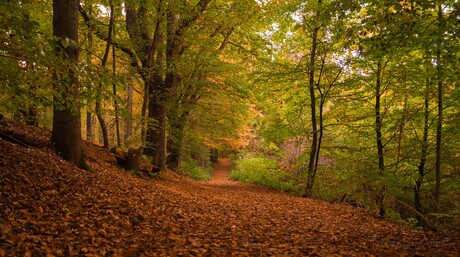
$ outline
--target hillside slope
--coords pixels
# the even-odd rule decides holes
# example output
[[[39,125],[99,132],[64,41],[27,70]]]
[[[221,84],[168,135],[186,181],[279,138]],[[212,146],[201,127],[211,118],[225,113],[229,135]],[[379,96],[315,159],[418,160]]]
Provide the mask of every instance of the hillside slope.
[[[79,169],[63,161],[53,150],[49,143],[49,132],[6,121],[0,127],[0,131],[4,134],[22,138],[22,143],[0,137],[0,256],[230,256],[370,256],[458,256],[460,249],[459,235],[414,230],[386,221],[377,219],[356,208],[339,204],[334,204],[291,196],[260,187],[237,182],[225,183],[221,169],[218,180],[210,182],[197,182],[179,176],[172,172],[166,172],[156,179],[139,178],[116,167],[116,160],[104,150],[91,144],[84,144],[94,171],[90,172]],[[229,167],[228,163],[222,164],[221,168]]]

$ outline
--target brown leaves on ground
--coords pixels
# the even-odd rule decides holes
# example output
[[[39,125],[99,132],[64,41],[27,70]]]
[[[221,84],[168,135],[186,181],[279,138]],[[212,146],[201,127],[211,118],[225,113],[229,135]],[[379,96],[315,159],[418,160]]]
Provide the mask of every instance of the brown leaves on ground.
[[[215,180],[208,182],[196,182],[167,171],[155,180],[136,177],[116,167],[116,160],[104,150],[86,143],[86,152],[95,171],[91,172],[78,169],[61,159],[47,143],[48,137],[19,124],[8,122],[8,126],[0,125],[0,130],[7,131],[14,128],[16,132],[41,143],[36,147],[25,147],[0,138],[0,256],[215,256],[421,256],[458,256],[460,248],[459,235],[414,230],[387,221],[374,218],[361,210],[347,206],[291,196],[257,186],[228,181],[225,176],[230,164],[224,161],[218,164]]]

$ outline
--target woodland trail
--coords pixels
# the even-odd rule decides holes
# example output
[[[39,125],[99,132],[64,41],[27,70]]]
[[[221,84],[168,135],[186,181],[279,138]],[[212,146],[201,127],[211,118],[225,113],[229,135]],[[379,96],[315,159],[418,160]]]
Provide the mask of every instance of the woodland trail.
[[[217,163],[214,166],[214,173],[211,179],[212,182],[216,182],[220,181],[224,182],[228,182],[230,181],[229,176],[229,172],[232,166],[232,165],[231,161],[227,158],[219,158]]]
[[[236,185],[240,182],[230,180],[229,173],[232,166],[230,159],[226,158],[220,158],[217,163],[214,164],[214,172],[212,177],[210,183],[214,185]]]
[[[31,148],[0,139],[0,256],[459,256],[460,246],[459,234],[414,230],[407,227],[373,217],[363,210],[342,204],[335,204],[292,196],[259,186],[228,180],[229,160],[223,159],[215,165],[216,171],[211,182],[198,182],[169,171],[162,173],[159,178],[152,179],[142,174],[134,175],[117,167],[115,158],[102,148],[86,143],[85,148],[94,172],[83,171],[62,160],[49,145],[49,133],[42,131],[34,131],[16,124],[5,127],[0,126],[0,130],[8,134],[11,129],[36,143]]]

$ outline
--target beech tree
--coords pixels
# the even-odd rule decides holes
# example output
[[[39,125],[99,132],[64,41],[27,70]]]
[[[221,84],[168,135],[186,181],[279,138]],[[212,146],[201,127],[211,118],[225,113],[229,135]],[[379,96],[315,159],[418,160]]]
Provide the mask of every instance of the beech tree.
[[[57,150],[68,162],[84,167],[84,159],[82,154],[81,139],[81,125],[77,66],[79,54],[78,37],[78,12],[79,0],[53,0],[53,35],[56,40],[55,52],[60,64],[66,64],[64,69],[56,67],[54,71],[54,89],[58,92],[54,99],[54,103],[52,135],[51,139]]]

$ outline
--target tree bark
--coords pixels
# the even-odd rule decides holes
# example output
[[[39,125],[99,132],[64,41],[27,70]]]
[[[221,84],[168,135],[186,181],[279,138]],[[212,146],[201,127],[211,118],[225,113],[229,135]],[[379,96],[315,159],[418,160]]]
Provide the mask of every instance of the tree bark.
[[[72,67],[77,66],[79,54],[78,41],[78,12],[79,0],[53,0],[53,35],[56,39],[56,46],[55,51],[57,55],[64,60],[70,62],[68,74],[64,75],[57,71],[54,72],[54,86],[60,95],[54,98],[54,105],[53,114],[54,114],[51,140],[58,151],[64,159],[82,168],[84,160],[82,153],[81,140],[81,122],[79,100],[79,88],[77,71]]]
[[[147,118],[147,126],[145,130],[145,140],[144,155],[146,155],[154,157],[157,146],[156,138],[155,134],[159,131],[160,123],[159,118],[160,113],[154,113],[160,111],[157,109],[159,105],[158,93],[162,86],[163,82],[161,78],[157,76],[152,76],[150,80],[146,82],[145,88],[146,92],[145,96],[149,96],[148,97],[147,101],[143,101],[147,108],[146,112]]]
[[[92,112],[90,111],[92,103],[92,101],[88,99],[87,98],[86,127],[86,137],[87,141],[91,141],[94,139],[93,128],[93,119]],[[88,48],[86,59],[88,66],[91,62],[92,58],[91,59],[91,54],[93,51],[93,32],[89,29],[87,34]],[[85,86],[87,86],[88,98],[92,98],[92,83],[89,83]],[[89,9],[88,12],[91,17],[93,15],[92,0],[89,0],[87,3]]]
[[[380,176],[384,176],[385,172],[384,152],[384,148],[382,134],[382,122],[383,124],[381,113],[381,88],[382,66],[382,62],[380,59],[377,64],[376,74],[375,95],[375,126],[376,140],[378,159],[378,173]],[[376,198],[376,202],[379,208],[379,213],[382,218],[385,214],[385,210],[384,203],[386,192],[386,187],[384,183],[378,190]]]
[[[124,139],[126,145],[126,141],[130,139],[132,135],[133,126],[132,122],[133,106],[133,86],[130,84],[128,84],[126,99],[126,110],[128,114],[127,115],[124,119],[124,125],[125,123],[124,130]]]
[[[177,117],[170,117],[169,119],[171,131],[170,140],[168,140],[168,147],[169,157],[168,164],[174,169],[179,169],[181,165],[182,155],[182,149],[185,126],[187,121],[188,114],[188,110]]]
[[[418,212],[422,213],[422,206],[420,198],[420,191],[423,184],[423,179],[425,175],[425,166],[427,158],[428,148],[428,144],[429,122],[429,111],[430,113],[429,106],[429,80],[427,77],[426,81],[424,101],[424,127],[422,140],[421,145],[421,151],[420,162],[418,166],[418,176],[416,179],[416,184],[414,188],[414,206]],[[420,218],[417,219],[420,221]]]
[[[315,83],[315,64],[318,40],[317,38],[320,27],[317,23],[312,32],[312,45],[310,53],[309,78],[309,89],[310,99],[311,117],[312,139],[310,149],[307,177],[306,189],[303,197],[309,197],[311,196],[317,169],[316,164],[315,166],[316,161],[318,138],[318,129],[316,113],[316,106]],[[319,22],[320,11],[318,10],[316,13],[316,22]],[[318,4],[321,4],[322,0],[318,0]]]
[[[408,89],[406,83],[405,86],[404,98],[403,107],[403,113],[401,118],[401,122],[398,131],[398,140],[397,138],[398,143],[397,154],[396,159],[395,172],[398,172],[399,166],[400,163],[402,158],[401,156],[402,146],[402,142],[404,134],[405,127],[408,120],[408,102],[409,94]],[[407,82],[406,73],[406,71],[404,71],[404,77],[405,83]]]
[[[110,143],[109,145],[108,130],[102,111],[102,105],[101,101],[100,96],[97,96],[95,105],[95,109],[96,115],[100,125],[101,129],[103,142],[103,146],[105,149],[109,149]],[[100,85],[98,87],[101,91],[101,85]]]
[[[117,99],[117,90],[115,81],[116,69],[116,59],[115,46],[112,46],[112,69],[114,78],[112,83],[113,91],[114,111],[115,111],[114,116],[115,114],[115,126],[116,132],[117,146],[121,147],[120,129],[119,118],[118,106]],[[111,24],[112,26],[112,37],[114,37],[115,33],[115,21],[114,6],[110,0],[110,7],[112,18]]]
[[[108,150],[110,146],[108,134],[108,130],[107,125],[104,118],[102,110],[102,101],[101,97],[97,94],[96,101],[96,114],[101,127],[102,134],[103,138],[103,143],[104,147]],[[105,50],[104,55],[101,62],[101,67],[103,68],[106,66],[110,49],[111,43],[111,41],[113,34],[114,18],[113,7],[111,10],[110,19],[107,38],[108,38]],[[99,92],[103,91],[102,87],[103,87],[102,83],[99,83]]]
[[[378,159],[378,171],[379,175],[384,175],[385,166],[384,161],[384,149],[382,137],[382,128],[381,105],[381,84],[382,64],[380,60],[377,65],[376,75],[375,94],[375,126],[376,140]]]
[[[440,203],[441,179],[442,150],[442,137],[443,115],[443,92],[442,69],[441,49],[442,39],[442,7],[440,4],[438,7],[438,22],[439,32],[436,53],[436,58],[437,82],[438,86],[437,91],[437,97],[438,109],[437,107],[438,114],[436,134],[436,150],[435,171],[436,175],[435,192],[434,196],[435,198],[436,211],[439,211]]]
[[[158,101],[154,101],[149,103],[149,118],[155,121],[155,126],[148,126],[147,130],[146,147],[150,149],[143,154],[151,154],[153,157],[153,163],[154,167],[153,172],[158,172],[162,170],[166,167],[166,109],[165,105]]]

